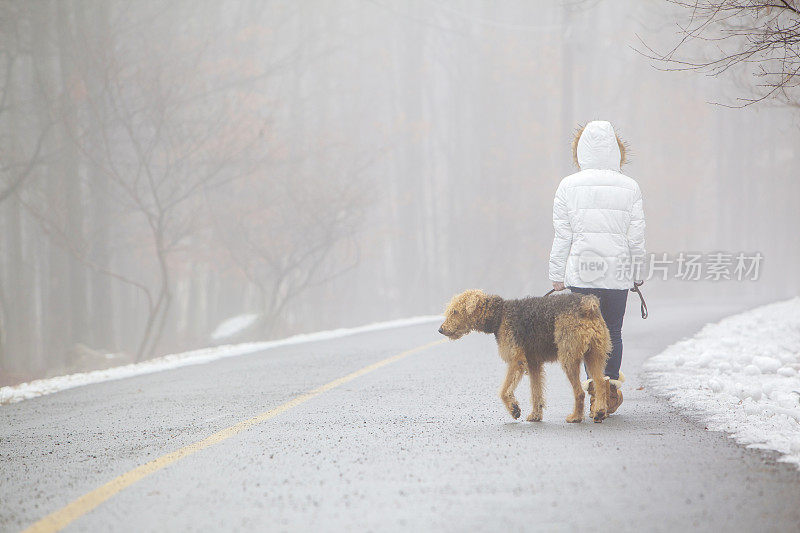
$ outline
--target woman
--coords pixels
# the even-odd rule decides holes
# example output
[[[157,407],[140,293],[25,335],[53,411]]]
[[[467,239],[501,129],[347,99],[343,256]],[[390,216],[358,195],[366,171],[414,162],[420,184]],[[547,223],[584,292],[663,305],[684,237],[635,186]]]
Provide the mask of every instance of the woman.
[[[612,350],[604,372],[610,381],[609,413],[614,412],[622,402],[621,383],[624,379],[620,372],[622,353],[621,331],[628,293],[634,281],[641,279],[639,270],[645,254],[645,226],[641,191],[635,180],[621,173],[620,166],[625,163],[625,148],[608,121],[592,121],[578,131],[573,142],[573,158],[580,171],[563,179],[558,187],[554,201],[553,218],[555,233],[549,264],[549,277],[557,291],[567,288],[574,292],[597,295],[600,300],[601,312],[610,332],[612,343]],[[594,387],[590,382],[588,389],[593,397]]]

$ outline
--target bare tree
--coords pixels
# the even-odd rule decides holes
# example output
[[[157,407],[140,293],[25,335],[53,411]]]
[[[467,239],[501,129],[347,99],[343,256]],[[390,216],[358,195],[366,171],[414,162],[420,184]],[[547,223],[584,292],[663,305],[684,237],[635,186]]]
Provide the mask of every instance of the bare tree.
[[[68,132],[93,178],[92,187],[103,186],[102,193],[116,212],[108,219],[116,222],[117,248],[129,252],[125,265],[114,268],[91,257],[93,244],[74,231],[65,231],[60,221],[66,215],[52,211],[52,206],[35,198],[23,203],[29,212],[40,224],[51,240],[96,272],[134,287],[144,295],[147,307],[147,317],[135,352],[137,360],[150,356],[156,351],[164,331],[173,298],[172,254],[190,238],[194,230],[193,198],[242,174],[248,164],[240,162],[242,154],[258,137],[257,118],[244,116],[248,111],[226,95],[237,78],[220,72],[209,40],[181,39],[179,31],[174,39],[150,39],[150,46],[131,46],[131,41],[109,42],[91,49],[76,68],[69,89],[74,98],[67,104],[82,110],[84,121]],[[208,79],[218,80],[219,87],[211,84]],[[76,39],[89,39],[84,35],[77,35]],[[55,94],[50,100],[59,101]]]
[[[137,359],[153,354],[161,338],[172,299],[172,286],[170,256],[193,233],[191,205],[192,198],[239,175],[241,167],[235,164],[245,147],[257,137],[241,130],[238,112],[215,101],[190,92],[205,89],[201,81],[192,82],[191,72],[203,70],[201,54],[197,53],[195,60],[183,65],[186,70],[176,68],[175,63],[150,66],[146,72],[138,71],[129,76],[124,73],[109,78],[107,95],[112,120],[103,125],[104,137],[101,154],[88,154],[112,185],[111,193],[123,208],[129,209],[143,217],[156,262],[158,275],[154,287],[145,290],[148,302],[148,317],[137,353]],[[202,122],[192,119],[203,115]],[[119,153],[126,153],[128,157],[119,157]]]
[[[31,176],[36,165],[42,162],[41,154],[44,141],[49,131],[49,127],[40,131],[32,152],[28,155],[17,156],[13,155],[0,156],[7,163],[0,168],[0,175],[2,178],[0,189],[0,203],[4,202],[20,189],[20,188]]]
[[[665,65],[667,70],[697,70],[713,76],[718,76],[738,66],[753,67],[751,73],[757,80],[758,95],[751,97],[737,97],[739,107],[770,99],[779,99],[793,106],[800,106],[800,96],[797,89],[800,84],[800,4],[795,0],[667,0],[686,11],[688,19],[685,23],[679,23],[681,37],[677,44],[665,52],[655,50],[642,41],[646,49],[643,54]],[[689,59],[678,55],[693,41],[708,44],[713,51],[710,57],[702,59]]]
[[[226,251],[227,260],[257,289],[260,310],[260,333],[270,335],[290,302],[309,289],[323,284],[356,267],[359,262],[359,248],[356,239],[368,202],[362,173],[373,160],[369,158],[339,175],[342,169],[330,169],[310,177],[298,179],[294,164],[285,169],[270,168],[269,176],[257,172],[248,179],[238,182],[225,201],[219,201],[221,194],[217,193],[217,201],[206,205],[206,212],[212,213],[213,223],[210,247]]]
[[[19,29],[20,22],[29,17],[26,7],[15,2],[3,1],[0,6],[0,121],[11,123],[8,115],[15,112],[19,113],[19,98],[15,96],[15,84],[19,84],[21,56],[29,52]],[[36,166],[41,163],[44,144],[53,124],[49,123],[36,132],[32,146],[24,146],[24,137],[19,130],[9,131],[0,149],[0,205],[16,192],[31,177]]]

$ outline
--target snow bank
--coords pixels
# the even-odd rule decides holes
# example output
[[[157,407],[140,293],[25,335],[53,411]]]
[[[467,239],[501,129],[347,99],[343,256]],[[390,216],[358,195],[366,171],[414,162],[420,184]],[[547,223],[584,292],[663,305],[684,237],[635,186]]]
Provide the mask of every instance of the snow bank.
[[[778,451],[782,456],[781,460],[800,466],[800,320],[800,297],[757,308],[706,326],[694,337],[674,344],[645,364],[649,383],[678,407],[701,415],[710,430],[727,432],[738,442],[753,448]]]
[[[345,328],[298,335],[278,340],[244,343],[233,345],[225,345],[168,355],[139,363],[126,365],[107,369],[43,379],[12,386],[0,387],[0,405],[16,402],[80,386],[101,382],[120,379],[172,369],[184,366],[201,364],[228,357],[244,355],[282,346],[333,339],[363,333],[428,323],[442,320],[442,316],[428,315],[377,323],[351,328]]]
[[[212,340],[219,340],[227,338],[239,333],[252,325],[257,320],[258,316],[257,314],[241,314],[228,319],[219,324],[211,335]]]

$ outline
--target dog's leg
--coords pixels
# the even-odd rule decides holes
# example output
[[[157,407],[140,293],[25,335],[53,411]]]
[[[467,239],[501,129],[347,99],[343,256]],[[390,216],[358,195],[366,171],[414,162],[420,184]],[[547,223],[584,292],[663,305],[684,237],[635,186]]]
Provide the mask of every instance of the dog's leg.
[[[562,361],[562,367],[572,387],[574,396],[574,408],[573,413],[566,417],[566,422],[571,423],[582,422],[584,413],[584,404],[585,394],[581,386],[580,377],[580,360]]]
[[[542,363],[539,363],[534,366],[528,366],[531,392],[532,413],[525,419],[530,422],[542,420],[545,403],[544,398],[544,371]]]
[[[605,378],[605,367],[607,356],[601,346],[597,346],[593,343],[586,352],[585,359],[587,370],[593,382],[595,388],[594,407],[590,414],[595,422],[600,423],[607,415],[608,398],[610,393],[609,383]]]
[[[517,419],[521,416],[521,411],[518,403],[516,400],[514,393],[524,373],[524,368],[516,361],[511,360],[508,365],[506,377],[500,389],[500,398],[513,418]]]

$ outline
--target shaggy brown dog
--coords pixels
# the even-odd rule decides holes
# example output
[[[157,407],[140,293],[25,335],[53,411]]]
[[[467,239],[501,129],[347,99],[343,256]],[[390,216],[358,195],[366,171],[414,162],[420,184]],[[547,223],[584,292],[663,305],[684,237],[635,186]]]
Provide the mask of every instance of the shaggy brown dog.
[[[472,331],[495,334],[500,356],[508,365],[508,371],[500,392],[500,397],[513,418],[519,418],[521,411],[513,393],[524,374],[529,372],[533,409],[527,421],[541,421],[544,404],[543,390],[544,384],[543,363],[558,360],[574,389],[574,411],[566,418],[567,422],[579,422],[583,420],[585,395],[579,378],[581,362],[585,361],[588,372],[596,383],[604,383],[598,389],[591,415],[595,422],[600,422],[607,416],[608,381],[603,378],[607,356],[611,348],[609,332],[600,312],[599,301],[595,296],[572,294],[532,297],[516,300],[505,300],[495,295],[489,295],[480,290],[469,290],[453,297],[445,310],[445,320],[438,331],[454,340]]]

